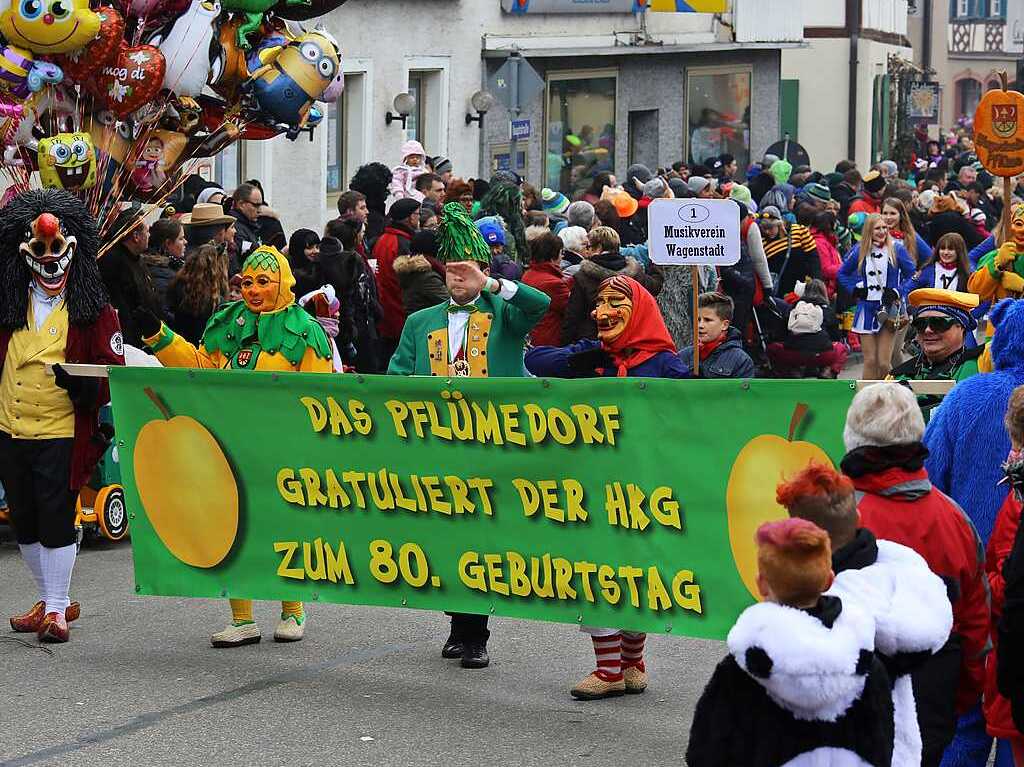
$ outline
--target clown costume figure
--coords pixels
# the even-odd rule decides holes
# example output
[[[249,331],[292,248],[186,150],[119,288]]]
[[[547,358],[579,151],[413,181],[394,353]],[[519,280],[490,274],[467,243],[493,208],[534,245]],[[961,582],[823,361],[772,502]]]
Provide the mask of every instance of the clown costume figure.
[[[241,300],[224,305],[209,320],[198,348],[175,333],[144,309],[135,313],[146,342],[164,366],[265,371],[333,372],[332,350],[326,334],[317,320],[294,302],[293,287],[295,282],[286,257],[271,246],[260,246],[248,256],[241,269]],[[213,647],[233,647],[260,642],[262,633],[254,620],[252,599],[230,599],[232,623],[211,636]],[[300,641],[304,635],[305,617],[302,603],[283,601],[280,620],[274,632],[275,642]]]
[[[37,585],[39,599],[28,612],[9,619],[14,632],[35,633],[43,642],[66,642],[71,637],[68,624],[79,618],[80,605],[69,601],[70,582],[76,558],[75,501],[108,443],[99,426],[99,408],[110,399],[106,379],[68,375],[62,364],[123,365],[123,343],[117,316],[110,304],[97,265],[99,238],[95,221],[78,198],[62,190],[44,189],[25,192],[11,199],[0,217],[0,394],[0,481],[6,490],[11,519],[20,551]]]
[[[585,378],[602,376],[613,377],[687,378],[688,371],[680,360],[653,296],[637,281],[624,275],[614,275],[600,284],[593,315],[598,327],[598,340],[585,339],[566,347],[537,347],[527,352],[525,360],[528,371],[539,377]],[[572,689],[570,694],[578,700],[593,700],[644,692],[649,684],[644,657],[646,634],[610,628],[584,626],[580,628],[592,638],[597,668]]]

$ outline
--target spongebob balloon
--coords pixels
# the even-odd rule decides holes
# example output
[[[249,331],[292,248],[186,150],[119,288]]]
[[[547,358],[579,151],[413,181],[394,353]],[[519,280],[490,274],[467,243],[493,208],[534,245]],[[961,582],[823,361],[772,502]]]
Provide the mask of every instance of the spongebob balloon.
[[[90,10],[88,0],[11,0],[11,4],[0,16],[0,32],[12,47],[41,54],[56,54],[73,52],[83,47],[95,38],[100,30],[101,20],[98,14]]]
[[[334,81],[341,67],[338,42],[326,30],[318,28],[290,42],[282,48],[277,56],[253,72],[243,89],[251,93],[257,103],[259,111],[275,123],[287,126],[287,137],[294,139],[307,124],[313,102],[320,99]]]
[[[96,184],[96,156],[90,134],[77,132],[75,133],[60,133],[50,138],[40,139],[38,147],[38,162],[41,180],[44,187],[69,190],[90,189]]]

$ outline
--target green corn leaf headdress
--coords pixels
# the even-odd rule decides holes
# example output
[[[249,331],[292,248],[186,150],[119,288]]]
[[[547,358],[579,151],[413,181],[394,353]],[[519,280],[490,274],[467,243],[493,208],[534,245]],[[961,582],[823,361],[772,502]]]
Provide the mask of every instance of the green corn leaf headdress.
[[[490,249],[463,206],[458,201],[444,205],[437,232],[438,242],[438,257],[442,262],[476,261],[488,266],[491,259]]]

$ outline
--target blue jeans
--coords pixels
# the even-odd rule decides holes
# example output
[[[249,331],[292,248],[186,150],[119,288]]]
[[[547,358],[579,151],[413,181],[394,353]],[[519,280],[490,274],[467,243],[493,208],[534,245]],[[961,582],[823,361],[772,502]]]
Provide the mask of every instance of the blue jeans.
[[[959,718],[955,737],[943,756],[941,767],[986,767],[993,740],[986,732],[984,718],[979,705]],[[1009,743],[1003,740],[998,740],[995,767],[1015,767]]]

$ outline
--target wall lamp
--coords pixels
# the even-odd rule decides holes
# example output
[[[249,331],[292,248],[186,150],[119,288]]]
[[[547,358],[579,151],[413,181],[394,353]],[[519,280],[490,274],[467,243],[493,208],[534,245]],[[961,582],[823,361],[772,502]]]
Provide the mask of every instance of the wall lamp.
[[[465,115],[465,124],[468,126],[475,122],[478,123],[480,128],[482,129],[484,117],[496,104],[496,99],[492,94],[485,90],[478,90],[471,96],[471,102],[472,108],[478,113],[474,116],[471,112]]]
[[[386,112],[385,119],[386,125],[390,126],[394,121],[400,121],[403,129],[405,129],[408,116],[413,112],[416,106],[416,99],[410,93],[404,92],[396,96],[393,103],[394,113],[391,111]]]

